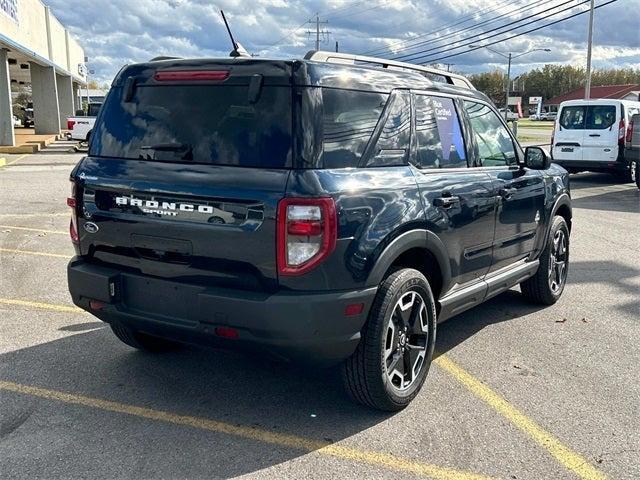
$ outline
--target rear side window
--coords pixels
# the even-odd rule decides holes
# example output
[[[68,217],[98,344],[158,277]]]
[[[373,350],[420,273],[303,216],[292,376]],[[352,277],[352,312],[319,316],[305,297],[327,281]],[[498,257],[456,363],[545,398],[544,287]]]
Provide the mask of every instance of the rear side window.
[[[389,95],[378,93],[322,88],[323,114],[323,168],[334,168],[357,167],[365,150],[366,146],[374,131]]]
[[[390,99],[382,128],[370,153],[367,161],[366,166],[373,167],[404,165],[407,164],[410,146],[411,126],[411,96],[409,92],[405,91],[399,91],[394,93]]]
[[[282,168],[291,166],[292,137],[291,132],[292,114],[291,89],[287,87],[264,86],[256,103],[249,102],[248,86],[199,85],[142,86],[137,87],[131,101],[123,102],[122,87],[112,88],[104,105],[100,120],[93,134],[90,155],[116,158],[272,168]]]
[[[602,130],[610,128],[615,123],[616,115],[616,105],[576,105],[574,106],[566,106],[562,108],[559,122],[561,127],[568,130]]]
[[[458,168],[467,166],[464,143],[459,120],[453,100],[449,98],[415,95],[417,153],[416,162],[420,168]]]

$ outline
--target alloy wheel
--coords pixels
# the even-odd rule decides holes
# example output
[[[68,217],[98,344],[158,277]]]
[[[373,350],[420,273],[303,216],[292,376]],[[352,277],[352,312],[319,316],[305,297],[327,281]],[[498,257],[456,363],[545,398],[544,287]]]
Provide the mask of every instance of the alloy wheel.
[[[568,247],[567,236],[563,230],[558,230],[554,235],[551,253],[549,260],[549,286],[554,295],[558,293],[563,287],[566,280],[568,256]]]
[[[384,363],[386,376],[391,385],[398,390],[405,390],[412,386],[414,382],[419,376],[424,366],[429,332],[429,323],[427,308],[423,298],[417,291],[408,291],[398,300],[388,321],[384,347]]]

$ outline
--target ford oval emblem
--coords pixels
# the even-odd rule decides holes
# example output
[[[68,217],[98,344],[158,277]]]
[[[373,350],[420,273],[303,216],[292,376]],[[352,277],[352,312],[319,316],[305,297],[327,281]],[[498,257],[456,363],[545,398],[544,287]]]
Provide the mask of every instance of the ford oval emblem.
[[[86,222],[84,225],[84,229],[89,233],[96,233],[99,229],[98,225],[92,222]]]

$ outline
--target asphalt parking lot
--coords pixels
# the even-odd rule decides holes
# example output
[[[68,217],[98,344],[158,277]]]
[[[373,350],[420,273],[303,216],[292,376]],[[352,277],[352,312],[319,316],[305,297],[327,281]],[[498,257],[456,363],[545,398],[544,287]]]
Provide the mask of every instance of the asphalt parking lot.
[[[571,177],[574,212],[569,281],[562,299],[554,307],[542,308],[525,303],[516,288],[439,326],[436,359],[421,395],[405,410],[396,414],[380,414],[349,403],[332,371],[310,371],[236,353],[187,347],[174,353],[157,356],[136,352],[119,342],[101,322],[73,307],[66,289],[66,264],[73,252],[68,235],[68,174],[80,154],[47,153],[24,156],[7,156],[0,172],[0,478],[290,478],[577,479],[640,479],[640,248],[640,193],[634,184],[615,184],[610,176],[586,173]]]

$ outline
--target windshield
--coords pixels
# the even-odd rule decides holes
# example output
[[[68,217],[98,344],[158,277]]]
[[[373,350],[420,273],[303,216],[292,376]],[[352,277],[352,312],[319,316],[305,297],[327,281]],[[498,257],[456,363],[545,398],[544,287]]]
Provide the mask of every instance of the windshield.
[[[168,86],[139,86],[130,101],[123,101],[122,87],[113,88],[106,101],[92,141],[90,155],[95,156],[162,161],[183,162],[250,167],[283,168],[291,165],[291,90],[287,87],[264,86],[256,102],[249,102],[248,86],[172,85]]]

